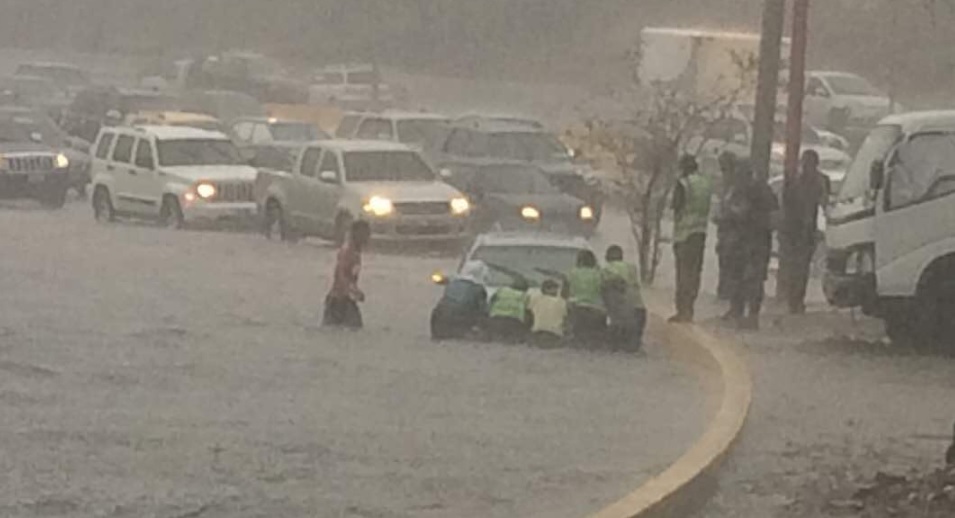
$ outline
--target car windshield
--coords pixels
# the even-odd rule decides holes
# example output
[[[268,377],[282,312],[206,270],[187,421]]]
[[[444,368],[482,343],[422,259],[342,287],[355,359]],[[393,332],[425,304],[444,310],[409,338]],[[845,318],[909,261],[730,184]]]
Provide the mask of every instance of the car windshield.
[[[569,247],[526,245],[505,245],[497,246],[490,245],[478,247],[469,259],[482,261],[489,265],[491,272],[488,282],[489,286],[498,287],[510,285],[514,279],[514,273],[524,277],[532,286],[538,286],[545,280],[552,277],[539,270],[562,273],[566,273],[574,267],[580,249]]]
[[[412,151],[354,151],[344,153],[344,163],[346,179],[349,182],[410,182],[433,181],[436,177],[431,169],[418,154]]]
[[[18,128],[17,132],[22,136],[18,141],[31,140],[31,136],[39,136],[39,141],[54,147],[65,147],[65,143],[66,135],[52,120],[44,115],[20,115],[14,116],[2,121],[3,126],[14,126]],[[12,134],[19,134],[15,132]]]
[[[845,201],[854,199],[864,195],[870,190],[870,173],[873,162],[884,161],[888,152],[898,140],[901,134],[901,129],[894,125],[876,127],[866,139],[860,148],[847,173],[844,181],[836,199]]]
[[[488,156],[504,159],[526,161],[562,161],[569,160],[569,155],[565,147],[552,135],[545,133],[533,132],[529,133],[504,133],[491,135],[488,144]]]
[[[327,138],[327,135],[322,132],[312,124],[293,122],[279,122],[270,125],[272,135],[275,141],[281,141],[306,142]]]
[[[834,75],[825,78],[829,85],[836,95],[878,96],[884,95],[880,91],[863,78],[857,76],[847,75]]]
[[[399,141],[403,143],[420,145],[429,144],[433,144],[443,141],[446,135],[448,128],[446,121],[437,119],[420,119],[416,120],[402,120],[397,123],[398,137]]]
[[[178,140],[160,140],[157,145],[158,159],[161,166],[173,167],[178,166],[229,165],[241,164],[242,160],[239,151],[231,141],[218,139],[182,139]]]
[[[0,142],[31,142],[31,130],[30,126],[16,122],[12,120],[4,120],[0,122]]]
[[[480,177],[480,185],[486,193],[515,194],[555,195],[560,193],[550,182],[544,174],[534,169],[511,167],[500,167],[477,172]]]

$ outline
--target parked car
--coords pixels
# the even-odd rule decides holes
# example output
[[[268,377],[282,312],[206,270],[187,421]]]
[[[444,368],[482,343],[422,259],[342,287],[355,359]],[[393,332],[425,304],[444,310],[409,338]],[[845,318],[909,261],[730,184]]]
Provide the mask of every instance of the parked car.
[[[427,152],[441,145],[448,132],[450,119],[443,115],[424,112],[387,111],[379,113],[357,114],[359,119],[354,125],[349,121],[347,126],[353,126],[353,130],[350,134],[336,133],[339,138],[354,138],[364,140],[378,140],[398,142],[413,146],[420,150]],[[346,116],[356,116],[356,114],[349,114]]]
[[[72,96],[81,90],[89,86],[92,82],[88,74],[79,67],[71,64],[52,62],[29,62],[21,63],[16,69],[15,74],[19,76],[25,76],[40,77],[49,79],[59,88],[67,92]]]
[[[13,97],[13,102],[41,110],[58,120],[71,100],[66,90],[61,88],[51,79],[39,76],[15,75],[3,80],[0,88],[10,93]]]
[[[343,108],[355,110],[376,109],[393,105],[397,99],[393,87],[383,81],[380,74],[372,64],[340,64],[326,66],[316,71],[312,79],[312,83],[309,89],[309,103],[316,104],[333,104]]]
[[[119,124],[128,114],[144,111],[177,109],[177,101],[172,97],[155,91],[103,86],[95,86],[80,90],[64,112],[60,125],[69,134],[91,142],[96,139],[101,127]]]
[[[522,125],[481,120],[468,125],[455,125],[449,130],[446,140],[432,152],[432,159],[444,176],[456,176],[480,166],[507,161],[521,162],[538,167],[559,190],[581,200],[595,209],[597,222],[601,216],[603,199],[598,180],[589,166],[575,162],[570,151],[557,137],[546,131],[532,129]]]
[[[552,277],[550,272],[567,273],[575,266],[578,254],[582,251],[595,252],[585,238],[534,232],[496,232],[478,235],[461,260],[461,265],[471,261],[481,261],[488,265],[490,273],[486,283],[489,298],[500,288],[511,285],[516,277],[525,278],[533,291],[538,289],[545,279],[553,279],[561,282],[560,278]],[[446,274],[438,272],[431,277],[440,284],[446,278]]]
[[[470,206],[466,198],[454,188],[440,181],[433,170],[417,151],[400,144],[384,142],[348,140],[330,140],[300,145],[292,171],[261,170],[256,185],[256,196],[266,236],[292,240],[308,235],[342,241],[351,223],[359,218],[370,223],[374,239],[402,242],[415,241],[457,241],[467,235]]]
[[[482,122],[496,122],[526,127],[533,130],[545,130],[545,125],[540,121],[530,117],[519,115],[495,113],[469,113],[455,118],[455,123],[459,125],[478,124]]]
[[[192,221],[250,221],[254,217],[256,205],[252,194],[257,171],[247,164],[232,141],[225,134],[193,128],[165,126],[103,128],[94,146],[93,171],[93,205],[95,218],[100,221],[112,221],[118,216],[131,216],[157,220],[171,228],[180,228]]]
[[[68,161],[67,171],[69,187],[74,189],[81,196],[85,195],[87,186],[90,182],[90,143],[77,137],[71,137],[58,127],[48,115],[41,111],[25,107],[15,106],[0,106],[0,119],[18,126],[36,142],[49,146],[58,154],[64,155]]]
[[[42,136],[33,130],[28,124],[24,124],[15,117],[0,118],[0,198],[6,199],[17,198],[34,198],[46,207],[59,208],[64,205],[69,187],[68,158],[52,147],[42,142]]]
[[[503,162],[478,167],[465,176],[446,180],[467,194],[472,204],[472,228],[480,233],[493,229],[504,230],[534,230],[589,235],[595,230],[596,222],[594,209],[578,199],[559,191],[536,166],[519,163],[507,163]]]
[[[207,88],[238,91],[249,95],[264,103],[283,103],[290,104],[307,103],[309,95],[308,85],[303,81],[293,78],[281,64],[273,59],[258,53],[241,51],[229,51],[217,56],[208,56],[201,65],[202,69],[199,81],[195,81],[195,86]],[[206,81],[204,85],[202,79]]]
[[[260,102],[250,95],[240,92],[225,90],[190,90],[182,93],[179,100],[179,105],[182,110],[192,112],[205,114],[214,117],[227,124],[231,124],[234,120],[245,117],[263,117],[267,116],[266,110]]]
[[[845,72],[827,71],[809,71],[807,75],[807,84],[805,102],[806,119],[812,124],[835,132],[857,129],[867,130],[892,111],[892,102],[889,96],[875,87],[865,79],[857,75]],[[899,106],[896,111],[902,111]]]
[[[955,212],[955,111],[933,111],[893,115],[885,118],[871,131],[854,159],[835,202],[830,206],[826,238],[828,252],[823,290],[832,305],[843,308],[858,307],[865,313],[885,320],[887,333],[894,342],[952,347],[955,334]]]
[[[329,135],[311,123],[293,120],[281,119],[274,117],[242,117],[234,120],[230,125],[229,131],[236,141],[241,145],[255,146],[280,142],[307,142],[330,139]]]

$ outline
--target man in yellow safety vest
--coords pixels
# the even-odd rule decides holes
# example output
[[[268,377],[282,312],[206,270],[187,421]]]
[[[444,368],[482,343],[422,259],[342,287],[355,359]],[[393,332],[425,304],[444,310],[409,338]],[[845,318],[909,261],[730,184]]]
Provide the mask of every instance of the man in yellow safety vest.
[[[692,322],[694,317],[694,307],[700,286],[707,230],[713,190],[712,179],[705,174],[701,174],[695,158],[689,155],[683,155],[679,163],[681,177],[674,191],[672,206],[674,213],[673,243],[676,268],[676,292],[675,296],[676,314],[669,319],[670,322]]]

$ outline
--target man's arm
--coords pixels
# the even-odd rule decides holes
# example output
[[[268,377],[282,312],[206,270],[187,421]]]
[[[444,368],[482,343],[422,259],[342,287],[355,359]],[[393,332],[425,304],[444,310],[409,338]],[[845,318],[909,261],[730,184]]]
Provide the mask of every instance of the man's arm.
[[[677,214],[682,212],[684,208],[686,200],[686,194],[682,183],[677,183],[673,193],[672,206],[673,211]]]

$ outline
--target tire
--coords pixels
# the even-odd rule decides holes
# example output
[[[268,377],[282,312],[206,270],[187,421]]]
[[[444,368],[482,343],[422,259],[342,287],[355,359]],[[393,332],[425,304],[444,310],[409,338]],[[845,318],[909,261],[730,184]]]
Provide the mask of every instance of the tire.
[[[333,239],[334,243],[338,246],[343,245],[347,239],[348,233],[354,219],[350,214],[342,213],[336,217],[334,234]]]
[[[99,186],[94,190],[92,202],[94,217],[97,222],[107,223],[115,221],[115,211],[112,204],[109,193],[106,187]]]
[[[55,209],[61,209],[65,204],[69,187],[67,181],[58,180],[48,181],[42,185],[37,193],[38,200],[44,208]]]
[[[170,196],[164,197],[160,211],[160,222],[162,226],[172,229],[182,229],[184,226],[184,215],[177,198]]]
[[[297,234],[290,225],[285,217],[283,208],[279,202],[275,200],[269,200],[267,203],[265,213],[263,220],[263,233],[267,239],[272,240],[277,238],[285,242],[293,243],[298,241]]]

